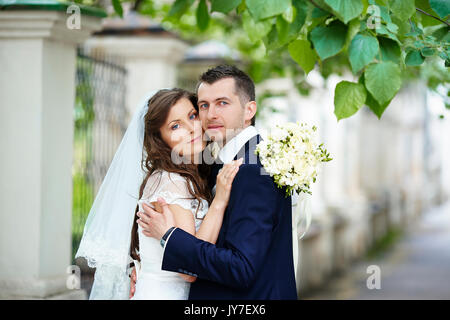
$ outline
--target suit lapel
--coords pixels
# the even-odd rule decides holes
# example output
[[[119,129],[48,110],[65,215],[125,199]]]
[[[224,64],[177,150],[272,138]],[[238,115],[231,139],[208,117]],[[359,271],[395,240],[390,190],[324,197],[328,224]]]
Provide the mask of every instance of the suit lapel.
[[[258,134],[250,139],[241,149],[234,158],[234,160],[244,157],[244,164],[257,164],[257,156],[254,152],[256,146],[263,138]],[[224,215],[222,227],[221,227],[217,241],[217,245],[222,248],[228,228],[229,224],[230,211],[228,206]],[[217,173],[224,164],[219,164],[220,168],[216,172],[213,180],[215,185]],[[215,169],[213,166],[211,173],[211,178],[213,177],[212,175]],[[233,188],[230,197],[230,201],[233,196]]]
[[[257,164],[257,157],[254,152],[256,146],[263,138],[258,134],[250,139],[239,151],[234,158],[235,161],[240,158],[244,158],[244,164]],[[211,166],[210,176],[209,177],[208,184],[211,190],[216,183],[216,178],[219,171],[223,166],[223,162],[222,164],[219,158]]]
[[[256,146],[262,139],[262,137],[258,134],[250,139],[241,149],[234,158],[234,160],[241,159],[239,158],[244,158],[244,164],[257,164],[257,156],[255,153]]]

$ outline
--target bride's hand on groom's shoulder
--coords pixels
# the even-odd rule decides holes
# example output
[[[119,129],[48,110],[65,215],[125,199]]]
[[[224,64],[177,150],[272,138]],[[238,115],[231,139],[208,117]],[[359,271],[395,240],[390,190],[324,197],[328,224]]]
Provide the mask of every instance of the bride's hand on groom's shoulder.
[[[240,165],[243,163],[243,158],[241,158],[224,165],[222,169],[219,172],[216,179],[216,194],[214,200],[216,205],[221,204],[226,207],[227,206],[231,191],[233,182],[235,177],[239,170]]]

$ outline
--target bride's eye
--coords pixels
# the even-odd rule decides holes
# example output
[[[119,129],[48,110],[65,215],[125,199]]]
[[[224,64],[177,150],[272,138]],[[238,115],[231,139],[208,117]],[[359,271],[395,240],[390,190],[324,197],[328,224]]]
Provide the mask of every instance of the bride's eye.
[[[176,124],[172,126],[171,129],[174,130],[178,129],[179,128],[179,124]]]
[[[197,114],[195,113],[193,113],[190,117],[191,120],[193,120],[197,118]]]

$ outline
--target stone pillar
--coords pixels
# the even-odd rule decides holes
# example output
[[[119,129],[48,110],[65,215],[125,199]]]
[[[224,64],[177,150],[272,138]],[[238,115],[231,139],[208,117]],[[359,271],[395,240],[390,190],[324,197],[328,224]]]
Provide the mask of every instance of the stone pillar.
[[[69,29],[65,24],[70,14],[66,13],[68,4],[46,1],[45,5],[31,1],[28,6],[24,0],[20,8],[15,8],[11,1],[0,1],[0,151],[0,267],[0,298],[85,298],[85,291],[78,290],[68,291],[66,284],[68,276],[67,271],[71,264],[72,159],[73,139],[73,114],[75,95],[75,79],[76,45],[88,37],[91,32],[100,27],[100,17],[105,15],[103,11],[84,7],[81,11],[80,29]]]
[[[175,87],[177,83],[177,72],[178,64],[183,58],[188,45],[179,39],[172,37],[159,37],[128,35],[99,35],[88,40],[84,46],[90,50],[100,52],[106,55],[116,55],[125,59],[125,68],[127,69],[126,104],[130,117],[134,114],[135,109],[149,91]]]

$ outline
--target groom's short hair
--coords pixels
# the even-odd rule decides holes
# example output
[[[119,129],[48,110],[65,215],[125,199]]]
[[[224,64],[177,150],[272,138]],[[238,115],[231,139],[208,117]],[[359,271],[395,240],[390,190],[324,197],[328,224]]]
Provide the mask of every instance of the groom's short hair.
[[[255,101],[255,86],[253,81],[250,76],[241,70],[234,66],[230,65],[220,65],[209,69],[201,75],[200,74],[199,82],[197,85],[197,92],[200,84],[204,82],[210,84],[212,84],[219,80],[227,78],[233,78],[235,81],[235,92],[239,97],[242,106],[246,104],[246,103],[251,101]],[[255,125],[255,116],[251,120],[251,125]]]

